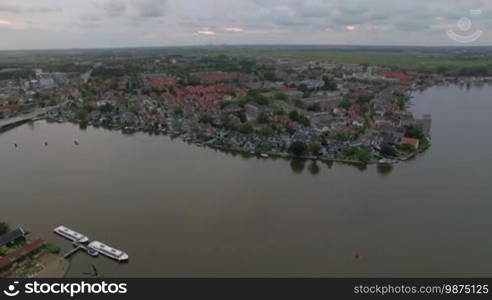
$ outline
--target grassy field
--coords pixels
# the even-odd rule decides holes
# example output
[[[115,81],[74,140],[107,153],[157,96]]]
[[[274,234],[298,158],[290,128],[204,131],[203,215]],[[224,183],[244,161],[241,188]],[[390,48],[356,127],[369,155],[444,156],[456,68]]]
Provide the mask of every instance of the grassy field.
[[[74,60],[88,60],[105,59],[111,56],[119,56],[133,59],[138,58],[161,58],[174,55],[195,56],[207,55],[212,56],[224,54],[231,57],[260,57],[283,58],[329,62],[379,65],[397,70],[410,71],[425,71],[466,75],[492,75],[492,48],[455,48],[395,47],[339,47],[309,46],[198,46],[196,47],[113,49],[65,50],[26,51],[12,51],[0,52],[0,68],[25,67],[54,67],[68,63],[72,65]]]
[[[325,51],[313,50],[273,49],[272,50],[262,49],[249,49],[245,50],[239,49],[238,50],[224,51],[223,54],[234,56],[254,56],[263,57],[284,58],[330,62],[377,65],[387,67],[398,70],[411,71],[424,71],[439,72],[467,70],[476,70],[480,69],[492,71],[492,56],[488,55],[481,55],[477,57],[444,53],[399,52],[383,51],[374,52],[368,51],[337,51],[323,50]]]

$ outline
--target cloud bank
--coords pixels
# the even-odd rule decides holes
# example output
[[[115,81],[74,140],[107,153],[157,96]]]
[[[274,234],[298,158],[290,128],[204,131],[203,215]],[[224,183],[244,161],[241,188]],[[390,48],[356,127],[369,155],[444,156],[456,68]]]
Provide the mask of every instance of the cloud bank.
[[[445,35],[447,30],[452,29],[462,35],[471,34],[473,30],[481,29],[485,34],[473,45],[492,45],[492,2],[488,0],[412,0],[216,0],[26,0],[20,1],[0,0],[0,49],[47,48],[71,48],[184,45],[217,44],[316,44],[331,45],[338,44],[361,45],[457,45]],[[469,18],[473,25],[469,32],[461,32],[457,25],[458,20],[464,17]]]

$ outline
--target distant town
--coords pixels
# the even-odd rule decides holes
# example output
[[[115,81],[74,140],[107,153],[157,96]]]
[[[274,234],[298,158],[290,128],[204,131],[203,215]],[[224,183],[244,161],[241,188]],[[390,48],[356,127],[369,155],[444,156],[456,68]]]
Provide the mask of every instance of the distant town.
[[[394,163],[400,160],[406,160],[430,146],[431,116],[417,119],[408,110],[411,91],[424,87],[438,76],[415,72],[396,72],[380,67],[364,64],[330,63],[290,59],[236,57],[219,54],[215,55],[169,55],[161,58],[137,59],[110,56],[86,61],[80,56],[57,63],[55,57],[47,70],[36,68],[26,70],[2,69],[0,85],[0,130],[7,130],[14,120],[46,119],[50,122],[69,122],[121,131],[126,134],[145,132],[152,134],[167,134],[198,145],[224,150],[241,152],[266,158],[271,156],[303,158],[354,163]]]

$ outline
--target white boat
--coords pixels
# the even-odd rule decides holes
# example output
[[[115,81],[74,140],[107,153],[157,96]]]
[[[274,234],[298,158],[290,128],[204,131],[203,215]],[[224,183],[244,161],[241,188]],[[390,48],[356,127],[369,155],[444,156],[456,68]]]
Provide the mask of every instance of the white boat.
[[[270,155],[266,154],[263,153],[259,155],[263,158],[269,158],[269,156]]]
[[[83,243],[89,242],[89,238],[64,226],[60,226],[54,229],[55,233],[74,242]]]
[[[89,243],[88,248],[96,251],[113,259],[120,261],[124,261],[128,260],[129,256],[125,253],[122,251],[113,248],[102,243],[97,241],[92,241],[94,242]]]
[[[383,164],[388,165],[397,164],[398,162],[397,160],[389,159],[381,159],[377,162],[380,164]]]

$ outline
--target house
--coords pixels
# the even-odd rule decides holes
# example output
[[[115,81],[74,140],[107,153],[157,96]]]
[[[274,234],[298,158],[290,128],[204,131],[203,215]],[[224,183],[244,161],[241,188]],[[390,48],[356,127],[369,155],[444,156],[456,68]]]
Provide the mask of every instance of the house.
[[[3,235],[3,236],[0,237],[0,246],[4,246],[12,243],[20,239],[25,239],[25,237],[27,233],[20,227],[15,230]]]
[[[246,115],[248,121],[255,121],[258,117],[260,113],[260,107],[257,105],[253,103],[248,103],[250,104],[245,105]]]
[[[417,149],[419,148],[420,141],[417,139],[405,137],[404,136],[401,140],[401,144],[404,145],[409,145]]]
[[[338,107],[333,110],[333,114],[337,115],[338,116],[344,116],[347,112],[347,110],[343,108],[339,107]]]
[[[235,113],[242,112],[244,109],[239,106],[235,104],[232,104],[227,106],[222,111],[226,113],[229,114]]]

